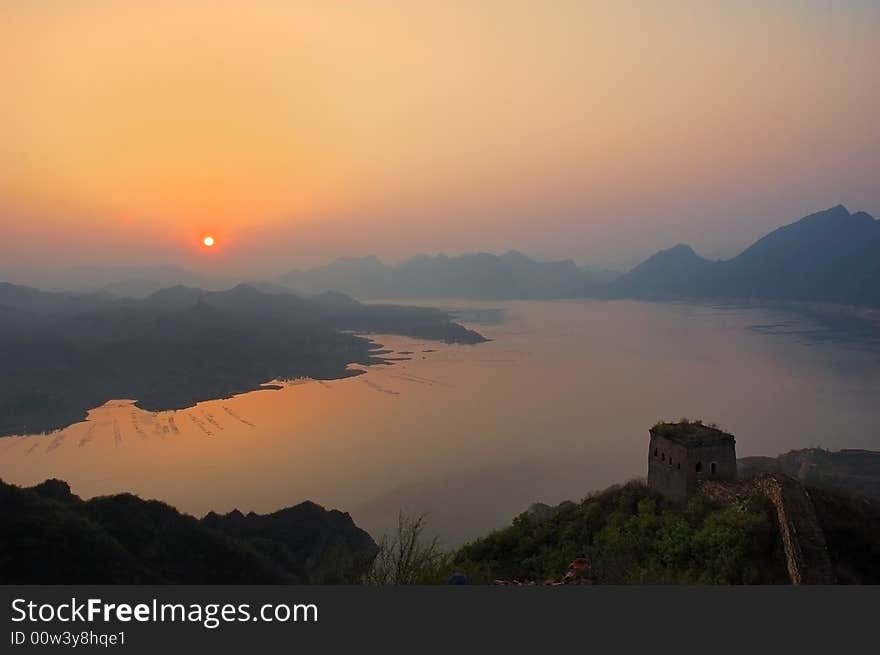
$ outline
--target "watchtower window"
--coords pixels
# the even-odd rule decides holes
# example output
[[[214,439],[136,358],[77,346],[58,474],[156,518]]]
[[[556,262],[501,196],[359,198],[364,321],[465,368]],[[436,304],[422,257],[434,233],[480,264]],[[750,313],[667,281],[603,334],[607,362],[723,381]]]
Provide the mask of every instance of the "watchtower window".
[[[663,461],[667,460],[666,459],[665,453],[662,453],[661,456],[661,460]]]
[[[677,462],[676,464],[676,468],[679,469],[681,468],[680,463],[681,462]]]
[[[695,469],[697,473],[703,472],[702,471],[702,464],[701,462],[697,462],[695,466]]]
[[[711,462],[710,465],[710,474],[714,475],[716,474],[717,466],[716,462]]]
[[[654,457],[658,457],[658,450],[656,447],[654,450]]]

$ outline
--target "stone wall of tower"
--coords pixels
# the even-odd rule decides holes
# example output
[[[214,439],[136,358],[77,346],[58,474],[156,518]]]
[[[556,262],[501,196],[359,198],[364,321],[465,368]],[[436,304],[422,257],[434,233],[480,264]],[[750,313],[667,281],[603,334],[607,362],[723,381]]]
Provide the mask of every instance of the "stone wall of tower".
[[[683,445],[656,434],[651,435],[648,457],[648,481],[649,487],[676,502],[683,502],[691,492],[696,483],[696,478],[687,474],[689,470],[687,465],[688,451]]]
[[[728,482],[736,481],[737,475],[735,446],[732,440],[730,441],[698,446],[692,446],[688,448],[688,461],[690,471],[694,473],[694,479],[690,489],[691,493],[695,491],[697,482],[703,480],[714,480]]]
[[[663,436],[652,431],[649,444],[648,461],[648,486],[675,502],[683,502],[696,491],[698,482],[703,480],[736,481],[736,461],[735,444],[733,440],[712,443],[701,445],[684,445],[677,441]]]

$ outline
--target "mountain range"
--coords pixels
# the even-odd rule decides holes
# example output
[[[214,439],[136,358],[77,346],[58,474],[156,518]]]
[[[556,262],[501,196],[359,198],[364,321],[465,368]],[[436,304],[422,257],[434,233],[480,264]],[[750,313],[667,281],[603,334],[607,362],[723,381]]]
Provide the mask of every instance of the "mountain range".
[[[305,270],[294,270],[280,277],[277,281],[297,291],[312,293],[332,289],[361,298],[404,297],[421,298],[520,299],[560,298],[571,297],[586,288],[597,287],[612,278],[612,274],[579,267],[571,260],[537,262],[517,251],[510,251],[501,255],[474,253],[451,257],[442,254],[434,256],[419,255],[394,266],[386,265],[374,256],[340,259],[324,266]]]
[[[687,245],[681,244],[657,253],[599,291],[601,296],[664,299],[688,297],[818,302],[873,306],[880,306],[880,222],[865,212],[850,213],[843,205],[815,213],[771,232],[731,259],[713,262],[699,256]]]
[[[308,501],[264,515],[234,511],[222,516],[213,512],[198,520],[158,500],[144,500],[130,493],[81,500],[64,481],[52,479],[26,489],[0,482],[0,563],[0,584],[257,584],[352,583],[379,549],[369,534],[357,527],[347,513],[327,509]]]
[[[690,245],[682,244],[657,252],[624,274],[578,266],[572,260],[536,261],[515,250],[503,254],[473,253],[450,257],[419,255],[395,265],[386,264],[375,256],[341,258],[322,266],[288,272],[273,279],[246,282],[263,293],[316,294],[332,290],[363,300],[383,298],[456,298],[489,300],[574,298],[579,297],[656,299],[661,300],[690,298],[813,302],[880,307],[880,222],[865,212],[850,212],[840,204],[774,230],[736,256],[726,260],[712,260],[699,256]],[[64,290],[87,291],[110,298],[144,298],[164,288],[180,285],[215,290],[230,288],[234,283],[173,267],[109,268],[70,268],[49,287]]]
[[[774,230],[731,259],[714,261],[701,257],[689,245],[679,244],[654,254],[621,276],[576,266],[573,261],[537,262],[514,250],[499,256],[483,253],[449,257],[418,256],[395,266],[387,266],[375,257],[341,259],[322,267],[288,273],[276,281],[293,288],[311,292],[334,289],[359,297],[389,297],[503,299],[543,299],[581,297],[669,300],[690,298],[812,302],[864,306],[880,306],[880,222],[865,212],[851,213],[840,204]]]
[[[542,299],[575,297],[632,298],[664,300],[690,298],[812,302],[874,307],[880,306],[880,222],[866,212],[850,212],[843,204],[809,215],[771,232],[731,259],[714,261],[699,256],[690,245],[680,244],[656,253],[621,276],[578,266],[573,261],[537,262],[514,250],[499,256],[483,253],[454,257],[421,255],[395,266],[387,266],[375,257],[341,259],[322,267],[288,273],[275,281],[299,290],[314,292],[330,289],[346,292],[356,297],[450,297],[488,299]]]

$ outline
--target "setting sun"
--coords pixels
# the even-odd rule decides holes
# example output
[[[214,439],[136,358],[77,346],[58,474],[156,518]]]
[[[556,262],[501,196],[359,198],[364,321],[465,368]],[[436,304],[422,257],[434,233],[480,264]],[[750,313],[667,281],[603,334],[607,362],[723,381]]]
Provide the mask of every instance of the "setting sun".
[[[205,236],[203,239],[203,244],[207,247],[213,247],[215,243],[215,239],[211,236]]]

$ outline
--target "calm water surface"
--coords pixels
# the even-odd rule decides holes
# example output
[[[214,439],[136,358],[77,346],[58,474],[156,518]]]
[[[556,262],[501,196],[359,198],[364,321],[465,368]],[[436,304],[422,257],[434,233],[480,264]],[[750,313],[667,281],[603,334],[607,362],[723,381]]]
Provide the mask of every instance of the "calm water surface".
[[[92,411],[87,420],[50,435],[0,438],[0,477],[16,484],[33,484],[49,477],[64,478],[81,497],[127,491],[159,499],[199,516],[210,510],[270,511],[308,499],[350,512],[358,523],[377,537],[395,521],[399,510],[430,513],[432,527],[450,546],[504,524],[535,501],[554,503],[645,474],[648,428],[659,419],[697,417],[716,422],[736,435],[738,455],[775,454],[794,448],[820,445],[829,448],[880,448],[880,348],[867,342],[842,341],[789,314],[758,309],[630,302],[525,302],[474,304],[462,320],[494,340],[478,346],[454,346],[397,337],[375,337],[401,360],[371,368],[362,376],[336,381],[302,381],[171,412],[146,413],[127,401],[115,401]]]

